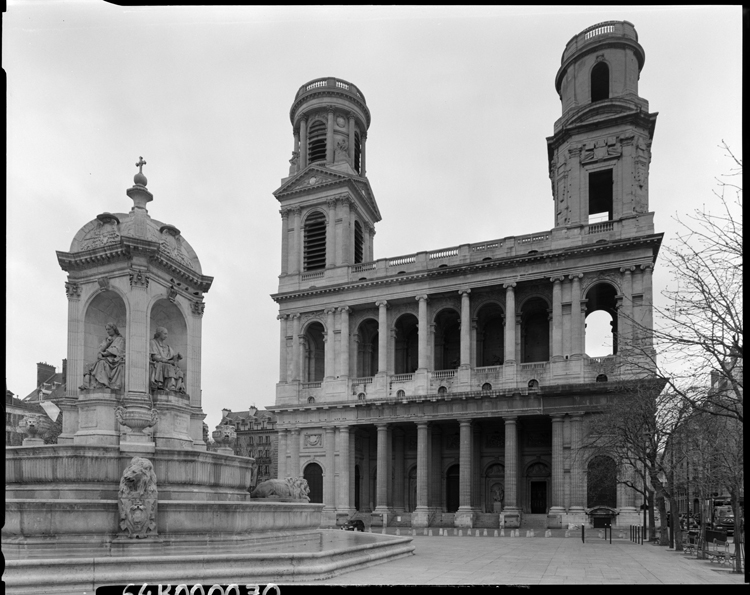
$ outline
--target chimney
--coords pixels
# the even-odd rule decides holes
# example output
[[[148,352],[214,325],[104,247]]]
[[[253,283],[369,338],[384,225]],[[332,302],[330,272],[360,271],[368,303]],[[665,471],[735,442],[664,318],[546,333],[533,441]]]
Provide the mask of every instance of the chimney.
[[[44,383],[49,381],[55,375],[56,371],[55,367],[46,363],[37,363],[37,387],[41,386]]]
[[[67,360],[65,357],[62,361],[62,378],[61,380],[63,387],[66,387],[67,381]]]

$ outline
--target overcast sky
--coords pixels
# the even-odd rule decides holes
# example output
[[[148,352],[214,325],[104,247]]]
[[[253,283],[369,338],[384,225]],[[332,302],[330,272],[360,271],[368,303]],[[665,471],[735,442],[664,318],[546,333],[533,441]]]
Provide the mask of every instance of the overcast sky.
[[[8,108],[6,385],[23,397],[35,388],[37,361],[58,366],[66,355],[67,301],[55,250],[68,251],[75,232],[101,212],[129,212],[133,202],[126,196],[142,154],[153,200],[148,211],[154,219],[177,226],[198,254],[205,275],[214,276],[203,319],[202,405],[211,429],[220,421],[220,409],[272,406],[279,372],[277,306],[269,296],[277,290],[280,259],[281,220],[273,193],[287,174],[294,142],[288,113],[298,87],[314,78],[336,75],[360,87],[373,117],[367,139],[367,173],[383,218],[376,228],[376,259],[551,229],[553,208],[545,142],[562,110],[553,82],[567,41],[582,30],[606,19],[632,21],[647,55],[638,90],[658,115],[650,174],[650,208],[656,213],[655,224],[669,242],[677,227],[670,217],[710,203],[716,177],[731,167],[718,147],[723,138],[741,157],[741,7],[412,7],[188,7],[124,8],[93,0],[61,1],[9,0],[3,24],[3,67],[7,74]],[[656,264],[655,291],[667,285],[670,275]]]

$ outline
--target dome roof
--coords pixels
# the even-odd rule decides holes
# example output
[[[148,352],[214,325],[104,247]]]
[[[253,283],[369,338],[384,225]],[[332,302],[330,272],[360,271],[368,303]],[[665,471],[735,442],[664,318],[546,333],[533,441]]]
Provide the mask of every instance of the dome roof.
[[[197,273],[202,274],[200,262],[194,250],[176,227],[153,219],[143,210],[138,214],[135,209],[128,213],[103,213],[87,223],[77,232],[72,241],[69,252],[72,254],[102,247],[112,244],[120,244],[121,238],[126,237],[158,243],[160,252]],[[146,225],[140,226],[136,231],[136,220]]]

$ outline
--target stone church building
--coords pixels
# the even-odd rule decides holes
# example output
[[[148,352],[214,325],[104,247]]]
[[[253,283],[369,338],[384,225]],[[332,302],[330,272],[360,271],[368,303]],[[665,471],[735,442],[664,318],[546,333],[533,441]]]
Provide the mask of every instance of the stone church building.
[[[605,486],[587,485],[592,465],[615,465],[613,461],[594,460],[584,446],[586,419],[638,380],[624,356],[631,351],[652,352],[648,330],[652,324],[652,272],[663,234],[655,233],[648,195],[648,173],[656,116],[637,92],[645,56],[632,23],[612,20],[583,30],[567,43],[555,81],[563,112],[547,141],[555,225],[552,229],[375,260],[374,234],[381,215],[366,173],[368,131],[372,118],[362,91],[347,81],[331,77],[313,80],[300,88],[289,111],[295,143],[289,174],[274,193],[281,206],[281,271],[278,290],[272,297],[279,304],[280,369],[274,411],[279,423],[279,477],[303,475],[310,484],[312,500],[325,503],[324,518],[329,522],[354,513],[414,526],[519,526],[528,515],[543,515],[547,524],[593,523],[592,511],[602,511],[619,526],[637,522],[640,496],[612,480]],[[584,350],[587,316],[602,310],[611,317],[614,350],[609,357],[589,357]]]

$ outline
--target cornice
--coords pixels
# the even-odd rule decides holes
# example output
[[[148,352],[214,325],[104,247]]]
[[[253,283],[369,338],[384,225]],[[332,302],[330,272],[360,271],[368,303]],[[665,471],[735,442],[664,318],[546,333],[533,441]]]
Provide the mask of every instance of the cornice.
[[[464,275],[473,271],[495,268],[504,268],[513,267],[523,263],[573,257],[594,252],[611,252],[632,246],[652,244],[660,245],[664,234],[660,233],[638,238],[629,238],[606,243],[564,248],[559,250],[541,252],[531,255],[514,256],[496,260],[454,265],[443,268],[433,269],[407,274],[397,275],[371,280],[337,284],[325,287],[318,287],[284,293],[271,294],[271,298],[278,303],[284,301],[316,295],[354,290],[381,285],[401,284],[426,278],[450,275]],[[529,281],[545,279],[550,275],[550,271],[542,271],[517,280],[522,281]],[[577,272],[590,272],[579,267],[574,271],[560,271],[560,274],[573,274]]]

